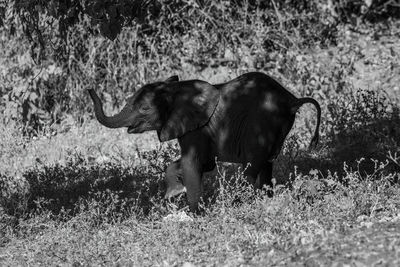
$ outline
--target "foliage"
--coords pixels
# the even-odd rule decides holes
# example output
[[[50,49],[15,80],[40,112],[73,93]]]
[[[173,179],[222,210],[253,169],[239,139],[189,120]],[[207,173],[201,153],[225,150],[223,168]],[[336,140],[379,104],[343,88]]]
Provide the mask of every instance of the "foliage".
[[[323,46],[336,42],[339,23],[351,21],[350,17],[366,19],[397,14],[391,1],[341,1],[337,2],[309,1],[221,1],[141,1],[137,0],[103,1],[94,0],[82,1],[62,1],[54,0],[49,2],[41,1],[9,1],[1,5],[2,37],[10,41],[2,50],[4,59],[0,93],[3,97],[0,106],[6,120],[18,120],[26,133],[36,135],[59,123],[71,113],[80,119],[78,114],[88,110],[83,89],[89,86],[98,86],[103,90],[105,99],[111,100],[114,109],[127,92],[131,92],[140,84],[162,78],[170,73],[190,66],[196,72],[208,67],[225,66],[236,69],[268,69],[279,61],[276,55],[283,56],[290,50],[298,51],[317,44]],[[101,35],[116,41],[105,40]],[[22,53],[22,58],[15,57]]]
[[[186,24],[193,24],[186,19],[188,15],[193,18],[198,16],[207,18],[203,21],[205,27],[212,26],[209,24],[219,24],[218,18],[228,15],[233,18],[237,16],[237,8],[231,9],[230,6],[237,6],[249,12],[260,10],[266,12],[265,20],[272,22],[270,18],[269,10],[275,11],[277,16],[281,17],[280,13],[284,8],[290,12],[311,12],[315,14],[324,9],[328,10],[330,15],[340,22],[346,22],[351,21],[355,18],[378,19],[398,15],[399,8],[395,1],[387,0],[370,0],[327,2],[318,0],[310,2],[305,1],[280,0],[271,2],[247,1],[242,3],[237,1],[223,1],[216,4],[208,0],[190,1],[176,0],[160,1],[154,0],[150,1],[136,0],[103,1],[99,0],[73,1],[53,0],[49,2],[44,2],[39,0],[31,1],[14,0],[7,3],[2,3],[0,17],[0,25],[10,23],[13,16],[17,16],[24,29],[25,34],[32,44],[32,50],[37,49],[36,53],[40,57],[48,38],[52,39],[46,32],[46,27],[54,28],[56,37],[64,43],[61,47],[65,49],[67,42],[66,36],[71,27],[81,22],[84,16],[89,17],[92,25],[97,27],[102,35],[112,40],[116,38],[124,26],[131,25],[133,20],[142,25],[144,32],[154,31],[159,23],[173,33],[187,33]],[[43,15],[49,18],[43,21]],[[91,31],[96,27],[89,27]]]
[[[379,0],[358,0],[356,1],[346,0],[334,2],[334,7],[332,11],[340,20],[359,24],[360,20],[367,21],[375,21],[385,19],[389,17],[399,18],[399,6],[397,1]]]

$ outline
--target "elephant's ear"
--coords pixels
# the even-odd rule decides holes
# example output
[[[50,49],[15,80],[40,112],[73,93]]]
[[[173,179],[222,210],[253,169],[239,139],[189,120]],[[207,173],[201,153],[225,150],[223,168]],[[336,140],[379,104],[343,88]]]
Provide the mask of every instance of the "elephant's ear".
[[[197,129],[205,125],[209,121],[215,110],[219,100],[219,92],[215,87],[208,83],[203,81],[194,80],[192,81],[187,81],[174,84],[174,88],[169,88],[169,94],[172,95],[168,104],[169,110],[165,117],[162,128],[158,131],[159,141],[166,141],[183,136],[186,133]]]
[[[172,82],[178,82],[179,80],[179,79],[178,75],[174,75],[170,77],[163,82],[169,83]]]

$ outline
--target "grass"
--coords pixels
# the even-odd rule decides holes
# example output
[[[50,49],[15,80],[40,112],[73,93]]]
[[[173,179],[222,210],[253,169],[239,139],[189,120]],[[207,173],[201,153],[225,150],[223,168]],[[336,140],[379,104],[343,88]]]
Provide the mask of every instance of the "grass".
[[[231,202],[232,194],[227,188],[220,187],[218,198],[215,204],[209,207],[204,215],[186,220],[178,211],[169,211],[170,216],[162,218],[162,213],[156,210],[143,218],[132,210],[127,219],[121,221],[115,220],[105,221],[101,218],[114,218],[105,210],[99,209],[100,204],[107,206],[105,199],[91,201],[87,208],[65,221],[60,218],[54,219],[48,212],[20,222],[17,232],[9,235],[9,240],[1,255],[4,264],[11,265],[17,264],[52,265],[66,264],[71,265],[159,265],[163,266],[182,265],[185,261],[198,265],[220,265],[237,266],[242,264],[263,266],[268,265],[303,264],[327,265],[333,262],[353,263],[358,262],[368,264],[375,262],[386,263],[394,267],[398,261],[399,241],[399,188],[392,185],[387,181],[357,180],[359,173],[348,173],[347,178],[355,179],[350,187],[345,187],[333,180],[328,179],[328,184],[308,176],[299,176],[292,190],[284,189],[272,199],[262,196],[246,198],[253,195],[251,188],[241,189],[242,203],[233,207]],[[312,182],[314,186],[304,187],[304,181]],[[116,204],[109,203],[108,207]]]
[[[204,176],[203,214],[196,216],[187,213],[185,198],[178,198],[171,202],[163,200],[165,189],[163,178],[165,167],[180,155],[176,141],[160,144],[155,134],[128,135],[125,129],[106,129],[93,120],[83,88],[89,83],[79,71],[67,79],[67,89],[79,113],[65,113],[50,127],[36,128],[34,134],[24,136],[22,127],[11,119],[1,120],[0,141],[0,264],[4,266],[27,265],[52,265],[213,266],[284,266],[377,265],[398,266],[400,249],[400,100],[398,96],[398,78],[400,51],[396,44],[399,40],[398,24],[393,23],[390,32],[377,37],[375,28],[360,34],[343,27],[337,31],[339,46],[304,47],[306,40],[294,29],[281,42],[293,42],[282,53],[270,52],[267,65],[255,63],[259,54],[246,50],[251,40],[264,40],[255,34],[246,42],[219,50],[236,55],[235,64],[210,64],[203,66],[187,61],[188,56],[175,56],[183,61],[177,65],[169,62],[168,51],[155,59],[136,52],[134,45],[123,40],[134,40],[135,31],[125,30],[119,37],[121,41],[110,44],[100,38],[90,39],[89,49],[100,49],[98,61],[103,62],[108,69],[106,83],[99,86],[108,102],[107,113],[115,112],[120,105],[114,105],[135,85],[178,73],[182,79],[199,78],[215,83],[222,82],[248,71],[261,70],[275,76],[298,96],[314,96],[322,106],[321,144],[313,151],[307,149],[315,123],[315,113],[310,107],[303,107],[274,167],[274,177],[278,183],[273,199],[244,185],[242,169],[233,164],[218,163],[217,170]],[[164,48],[175,41],[189,45],[190,53],[201,59],[194,42],[191,37],[205,32],[197,30],[177,41],[172,34]],[[10,73],[9,66],[16,68],[15,58],[9,55],[1,60],[4,73]],[[244,19],[243,26],[262,34],[265,26],[247,25]],[[85,62],[77,60],[80,70],[90,70]],[[138,65],[132,64],[130,54],[137,56]],[[251,13],[254,19],[261,14]],[[152,55],[158,55],[153,46]],[[108,44],[96,44],[99,40]],[[19,85],[26,83],[17,79]],[[119,90],[110,90],[115,85]]]

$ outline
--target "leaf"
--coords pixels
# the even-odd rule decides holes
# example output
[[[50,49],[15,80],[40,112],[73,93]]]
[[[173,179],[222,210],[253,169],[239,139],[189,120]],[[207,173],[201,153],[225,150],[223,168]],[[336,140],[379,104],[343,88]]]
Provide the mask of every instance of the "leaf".
[[[38,96],[36,92],[31,92],[29,96],[29,100],[33,102],[38,99]]]
[[[110,19],[118,19],[118,15],[119,17],[117,10],[115,6],[109,6],[107,10],[108,15]]]
[[[48,11],[49,15],[55,18],[58,16],[58,2],[57,2],[53,0],[49,2],[48,7]]]
[[[122,18],[120,17],[116,19],[104,20],[103,20],[100,25],[100,30],[101,34],[110,39],[110,40],[114,40],[120,32],[122,28]]]
[[[13,90],[15,96],[19,97],[22,93],[26,91],[26,87],[22,84],[15,86]]]

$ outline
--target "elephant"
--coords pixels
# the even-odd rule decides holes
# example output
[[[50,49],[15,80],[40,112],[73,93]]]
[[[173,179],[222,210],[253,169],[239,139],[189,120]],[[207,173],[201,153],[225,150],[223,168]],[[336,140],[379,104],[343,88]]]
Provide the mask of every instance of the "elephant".
[[[216,160],[247,165],[245,174],[256,188],[262,188],[266,185],[272,187],[272,174],[273,162],[279,154],[285,140],[294,123],[296,114],[300,106],[307,103],[313,104],[317,111],[317,118],[316,127],[311,142],[311,146],[318,144],[321,115],[321,108],[316,100],[308,97],[298,99],[276,80],[270,76],[260,72],[249,72],[225,83],[213,85],[207,82],[199,80],[191,80],[179,81],[178,76],[172,76],[166,80],[145,85],[128,98],[125,105],[120,112],[112,116],[106,116],[103,111],[101,101],[93,89],[89,89],[89,93],[94,103],[95,116],[100,123],[109,128],[127,127],[127,133],[141,133],[147,131],[155,130],[161,142],[177,138],[181,151],[181,157],[166,168],[166,177],[167,191],[165,197],[169,198],[185,192],[191,211],[197,211],[202,192],[202,173],[213,170],[216,165]]]

